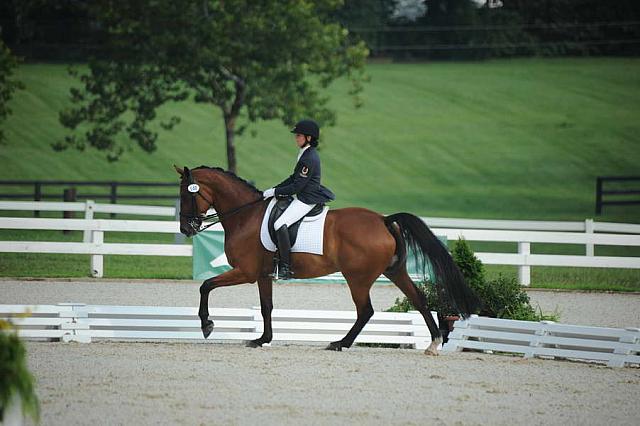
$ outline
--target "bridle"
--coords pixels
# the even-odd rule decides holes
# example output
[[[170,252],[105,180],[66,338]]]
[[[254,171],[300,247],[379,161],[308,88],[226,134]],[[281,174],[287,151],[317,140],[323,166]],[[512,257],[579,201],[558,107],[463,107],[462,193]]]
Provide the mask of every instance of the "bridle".
[[[186,166],[184,176],[188,182],[181,183],[181,187],[187,184],[187,190],[191,195],[191,214],[185,214],[181,211],[179,216],[186,219],[188,225],[197,233],[202,231],[220,222],[225,218],[227,218],[263,200],[262,198],[253,201],[226,212],[222,213],[217,212],[209,215],[198,213],[197,206],[196,197],[199,196],[207,202],[207,210],[213,206],[213,202],[200,192],[200,186],[193,178],[191,171]],[[212,222],[207,222],[204,227],[201,226],[203,222],[212,219]]]

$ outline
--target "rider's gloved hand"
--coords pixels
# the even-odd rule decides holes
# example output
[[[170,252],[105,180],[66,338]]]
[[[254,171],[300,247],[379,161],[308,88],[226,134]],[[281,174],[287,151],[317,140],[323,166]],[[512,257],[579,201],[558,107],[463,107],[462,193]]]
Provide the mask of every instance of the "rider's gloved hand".
[[[263,191],[263,198],[265,199],[270,198],[275,196],[275,188],[270,188]]]

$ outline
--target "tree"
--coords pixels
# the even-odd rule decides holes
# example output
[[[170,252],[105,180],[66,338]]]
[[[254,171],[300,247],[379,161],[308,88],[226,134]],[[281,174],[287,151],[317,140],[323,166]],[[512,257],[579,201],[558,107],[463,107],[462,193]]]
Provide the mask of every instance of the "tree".
[[[313,117],[324,125],[335,123],[335,113],[327,107],[328,97],[320,92],[338,78],[345,76],[353,83],[349,92],[359,103],[357,95],[362,89],[365,60],[368,52],[363,43],[351,41],[348,31],[330,17],[342,2],[335,0],[310,1],[302,0],[227,1],[203,0],[164,0],[129,2],[115,2],[104,0],[90,5],[91,18],[104,30],[107,47],[103,57],[90,60],[88,73],[79,76],[84,88],[71,90],[72,108],[60,112],[60,123],[74,131],[61,142],[54,144],[55,149],[91,147],[107,151],[108,160],[116,161],[133,140],[147,152],[155,151],[158,134],[149,129],[149,125],[156,117],[157,108],[167,102],[190,99],[218,107],[224,118],[228,168],[235,173],[237,165],[234,140],[252,121],[278,119],[289,126],[302,116]],[[172,117],[161,126],[169,130],[179,123],[179,117]],[[129,140],[117,137],[125,132]],[[78,137],[81,128],[86,131]]]
[[[6,119],[11,113],[8,103],[12,97],[15,91],[24,87],[20,81],[14,80],[11,77],[15,68],[17,65],[17,59],[12,55],[10,50],[5,45],[1,38],[0,40],[0,123]],[[4,133],[2,128],[0,128],[0,144],[4,142]]]

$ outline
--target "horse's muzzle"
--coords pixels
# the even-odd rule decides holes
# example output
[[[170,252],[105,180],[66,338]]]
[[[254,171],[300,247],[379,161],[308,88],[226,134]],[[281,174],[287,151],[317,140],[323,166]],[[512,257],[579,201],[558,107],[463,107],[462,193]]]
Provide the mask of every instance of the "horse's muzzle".
[[[191,219],[186,222],[187,223],[181,224],[180,229],[181,233],[188,237],[191,237],[197,234],[200,230],[201,225],[201,221],[197,219]]]

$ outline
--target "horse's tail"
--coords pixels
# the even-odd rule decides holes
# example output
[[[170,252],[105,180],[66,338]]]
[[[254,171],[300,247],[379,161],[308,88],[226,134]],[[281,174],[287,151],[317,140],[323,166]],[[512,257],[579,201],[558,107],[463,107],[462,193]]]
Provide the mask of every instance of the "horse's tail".
[[[385,218],[385,223],[390,227],[394,222],[398,225],[403,238],[415,258],[415,262],[424,279],[428,278],[426,274],[429,265],[435,276],[435,283],[444,295],[451,306],[464,317],[467,317],[478,309],[480,305],[479,300],[467,284],[462,274],[453,260],[447,249],[420,218],[408,213],[396,213]]]

